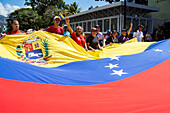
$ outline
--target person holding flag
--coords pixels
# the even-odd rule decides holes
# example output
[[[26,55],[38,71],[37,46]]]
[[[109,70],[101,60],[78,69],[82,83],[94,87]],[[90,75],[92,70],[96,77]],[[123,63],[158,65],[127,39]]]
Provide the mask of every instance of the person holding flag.
[[[104,45],[105,46],[103,43],[105,39],[104,40],[104,36],[100,31],[100,27],[101,26],[97,25],[95,27],[97,31],[96,37],[97,36],[98,37],[100,46],[102,47]]]
[[[59,26],[61,19],[65,19],[62,17],[65,17],[60,14],[59,16],[55,16],[53,20],[54,23],[55,24],[47,28],[47,32],[56,33],[57,34],[64,35],[63,28]]]
[[[121,34],[118,38],[119,43],[123,43],[129,40],[129,37],[128,37],[132,29],[133,25],[131,22],[130,27],[128,31],[126,29],[122,29],[122,33]]]
[[[64,25],[63,28],[64,32],[64,36],[69,36],[71,38],[70,32],[68,32],[68,28],[67,25]]]
[[[12,20],[11,24],[12,30],[13,31],[9,31],[7,34],[3,33],[1,34],[0,39],[1,39],[7,35],[11,35],[24,33],[20,30],[19,29],[19,22],[16,20]]]
[[[24,33],[20,30],[19,29],[19,24],[18,20],[12,20],[12,25],[11,23],[12,29],[12,31],[10,31],[6,34],[9,35],[17,34]],[[4,34],[4,36],[5,36],[5,35]]]
[[[96,36],[97,32],[97,30],[94,26],[91,30],[91,35],[87,37],[87,39],[86,40],[88,49],[93,51],[94,53],[96,49],[97,50],[99,50],[97,49],[102,50],[101,46],[100,45],[98,37]]]
[[[71,35],[71,37],[75,42],[81,46],[87,51],[88,51],[88,50],[85,38],[83,34],[82,35],[83,29],[81,26],[77,26],[76,31],[76,33],[74,32],[69,23],[70,23],[70,19],[68,18],[66,18],[65,21]]]

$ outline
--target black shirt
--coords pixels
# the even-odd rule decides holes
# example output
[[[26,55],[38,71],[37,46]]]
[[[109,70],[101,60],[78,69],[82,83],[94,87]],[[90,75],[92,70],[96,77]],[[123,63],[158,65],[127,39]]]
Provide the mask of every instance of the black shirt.
[[[87,43],[89,43],[89,47],[90,46],[94,49],[98,49],[98,45],[99,41],[97,36],[94,37],[90,35],[90,36],[87,37],[86,42]]]
[[[158,41],[164,40],[165,35],[163,34],[165,33],[158,33],[157,36],[158,37]]]
[[[119,43],[118,38],[116,38],[118,37],[114,38],[111,36],[109,36],[106,40],[106,44],[115,43]]]

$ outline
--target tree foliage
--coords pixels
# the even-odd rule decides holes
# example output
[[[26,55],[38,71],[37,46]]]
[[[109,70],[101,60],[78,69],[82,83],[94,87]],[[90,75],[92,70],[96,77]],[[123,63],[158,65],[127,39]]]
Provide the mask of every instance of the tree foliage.
[[[87,9],[90,10],[94,9],[93,8],[93,6],[91,6]]]
[[[11,30],[11,20],[16,19],[19,21],[20,25],[20,29],[22,29],[22,30],[31,28],[33,26],[42,27],[40,28],[45,28],[49,26],[53,23],[53,18],[61,13],[65,16],[67,16],[78,13],[81,11],[81,8],[79,8],[79,4],[75,3],[77,2],[70,3],[72,4],[67,4],[62,0],[25,0],[25,5],[33,7],[31,8],[24,8],[16,10],[8,15],[8,20],[7,18],[8,26],[8,30]]]
[[[61,9],[65,8],[65,2],[62,0],[25,0],[25,5],[30,6],[34,9],[37,10],[37,11],[39,15],[43,15],[43,13],[44,13],[46,8],[50,6],[55,6],[59,9]]]
[[[61,9],[58,9],[54,6],[50,6],[46,8],[45,13],[43,13],[42,20],[41,20],[43,24],[43,28],[44,27],[51,25],[53,21],[54,16],[59,15],[59,14],[61,11]]]
[[[39,25],[40,19],[41,19],[36,11],[32,10],[25,10],[20,12],[19,12],[17,16],[17,20],[19,20],[19,22],[22,28],[24,28],[28,29],[30,25],[30,27],[31,27]]]
[[[79,8],[79,4],[78,4],[75,2],[71,3],[70,5],[65,3],[63,0],[25,0],[25,5],[30,6],[37,11],[39,15],[42,15],[47,11],[45,10],[49,8],[47,7],[55,6],[56,8],[64,11],[63,13],[65,16],[78,13],[81,11],[81,8]]]
[[[30,8],[22,8],[17,10],[16,10],[8,15],[8,21],[7,19],[8,23],[8,30],[11,30],[11,24],[12,20],[17,19],[19,21],[20,25],[20,29],[25,30],[23,29],[28,29],[34,26],[39,26],[40,24],[41,16],[39,16],[37,12],[34,10]]]

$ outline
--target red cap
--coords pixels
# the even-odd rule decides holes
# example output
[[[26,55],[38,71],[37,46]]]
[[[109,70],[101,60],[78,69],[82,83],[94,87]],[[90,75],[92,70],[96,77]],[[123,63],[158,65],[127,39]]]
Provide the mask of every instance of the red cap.
[[[94,26],[91,30],[91,33],[93,31],[97,31],[97,30]]]

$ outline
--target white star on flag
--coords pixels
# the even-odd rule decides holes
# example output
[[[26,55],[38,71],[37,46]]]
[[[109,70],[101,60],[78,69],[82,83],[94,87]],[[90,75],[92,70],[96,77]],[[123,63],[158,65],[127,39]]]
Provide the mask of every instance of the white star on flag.
[[[114,59],[119,61],[119,57],[111,57],[111,60],[115,60]]]
[[[111,73],[111,75],[117,75],[122,76],[124,74],[129,74],[122,71],[124,70],[122,69],[119,71],[113,70],[114,73]]]
[[[105,66],[105,67],[109,67],[111,69],[116,67],[120,67],[116,65],[118,65],[119,64],[112,65],[114,64],[109,63],[109,66]]]
[[[157,52],[162,52],[164,50],[157,49],[153,50]]]

